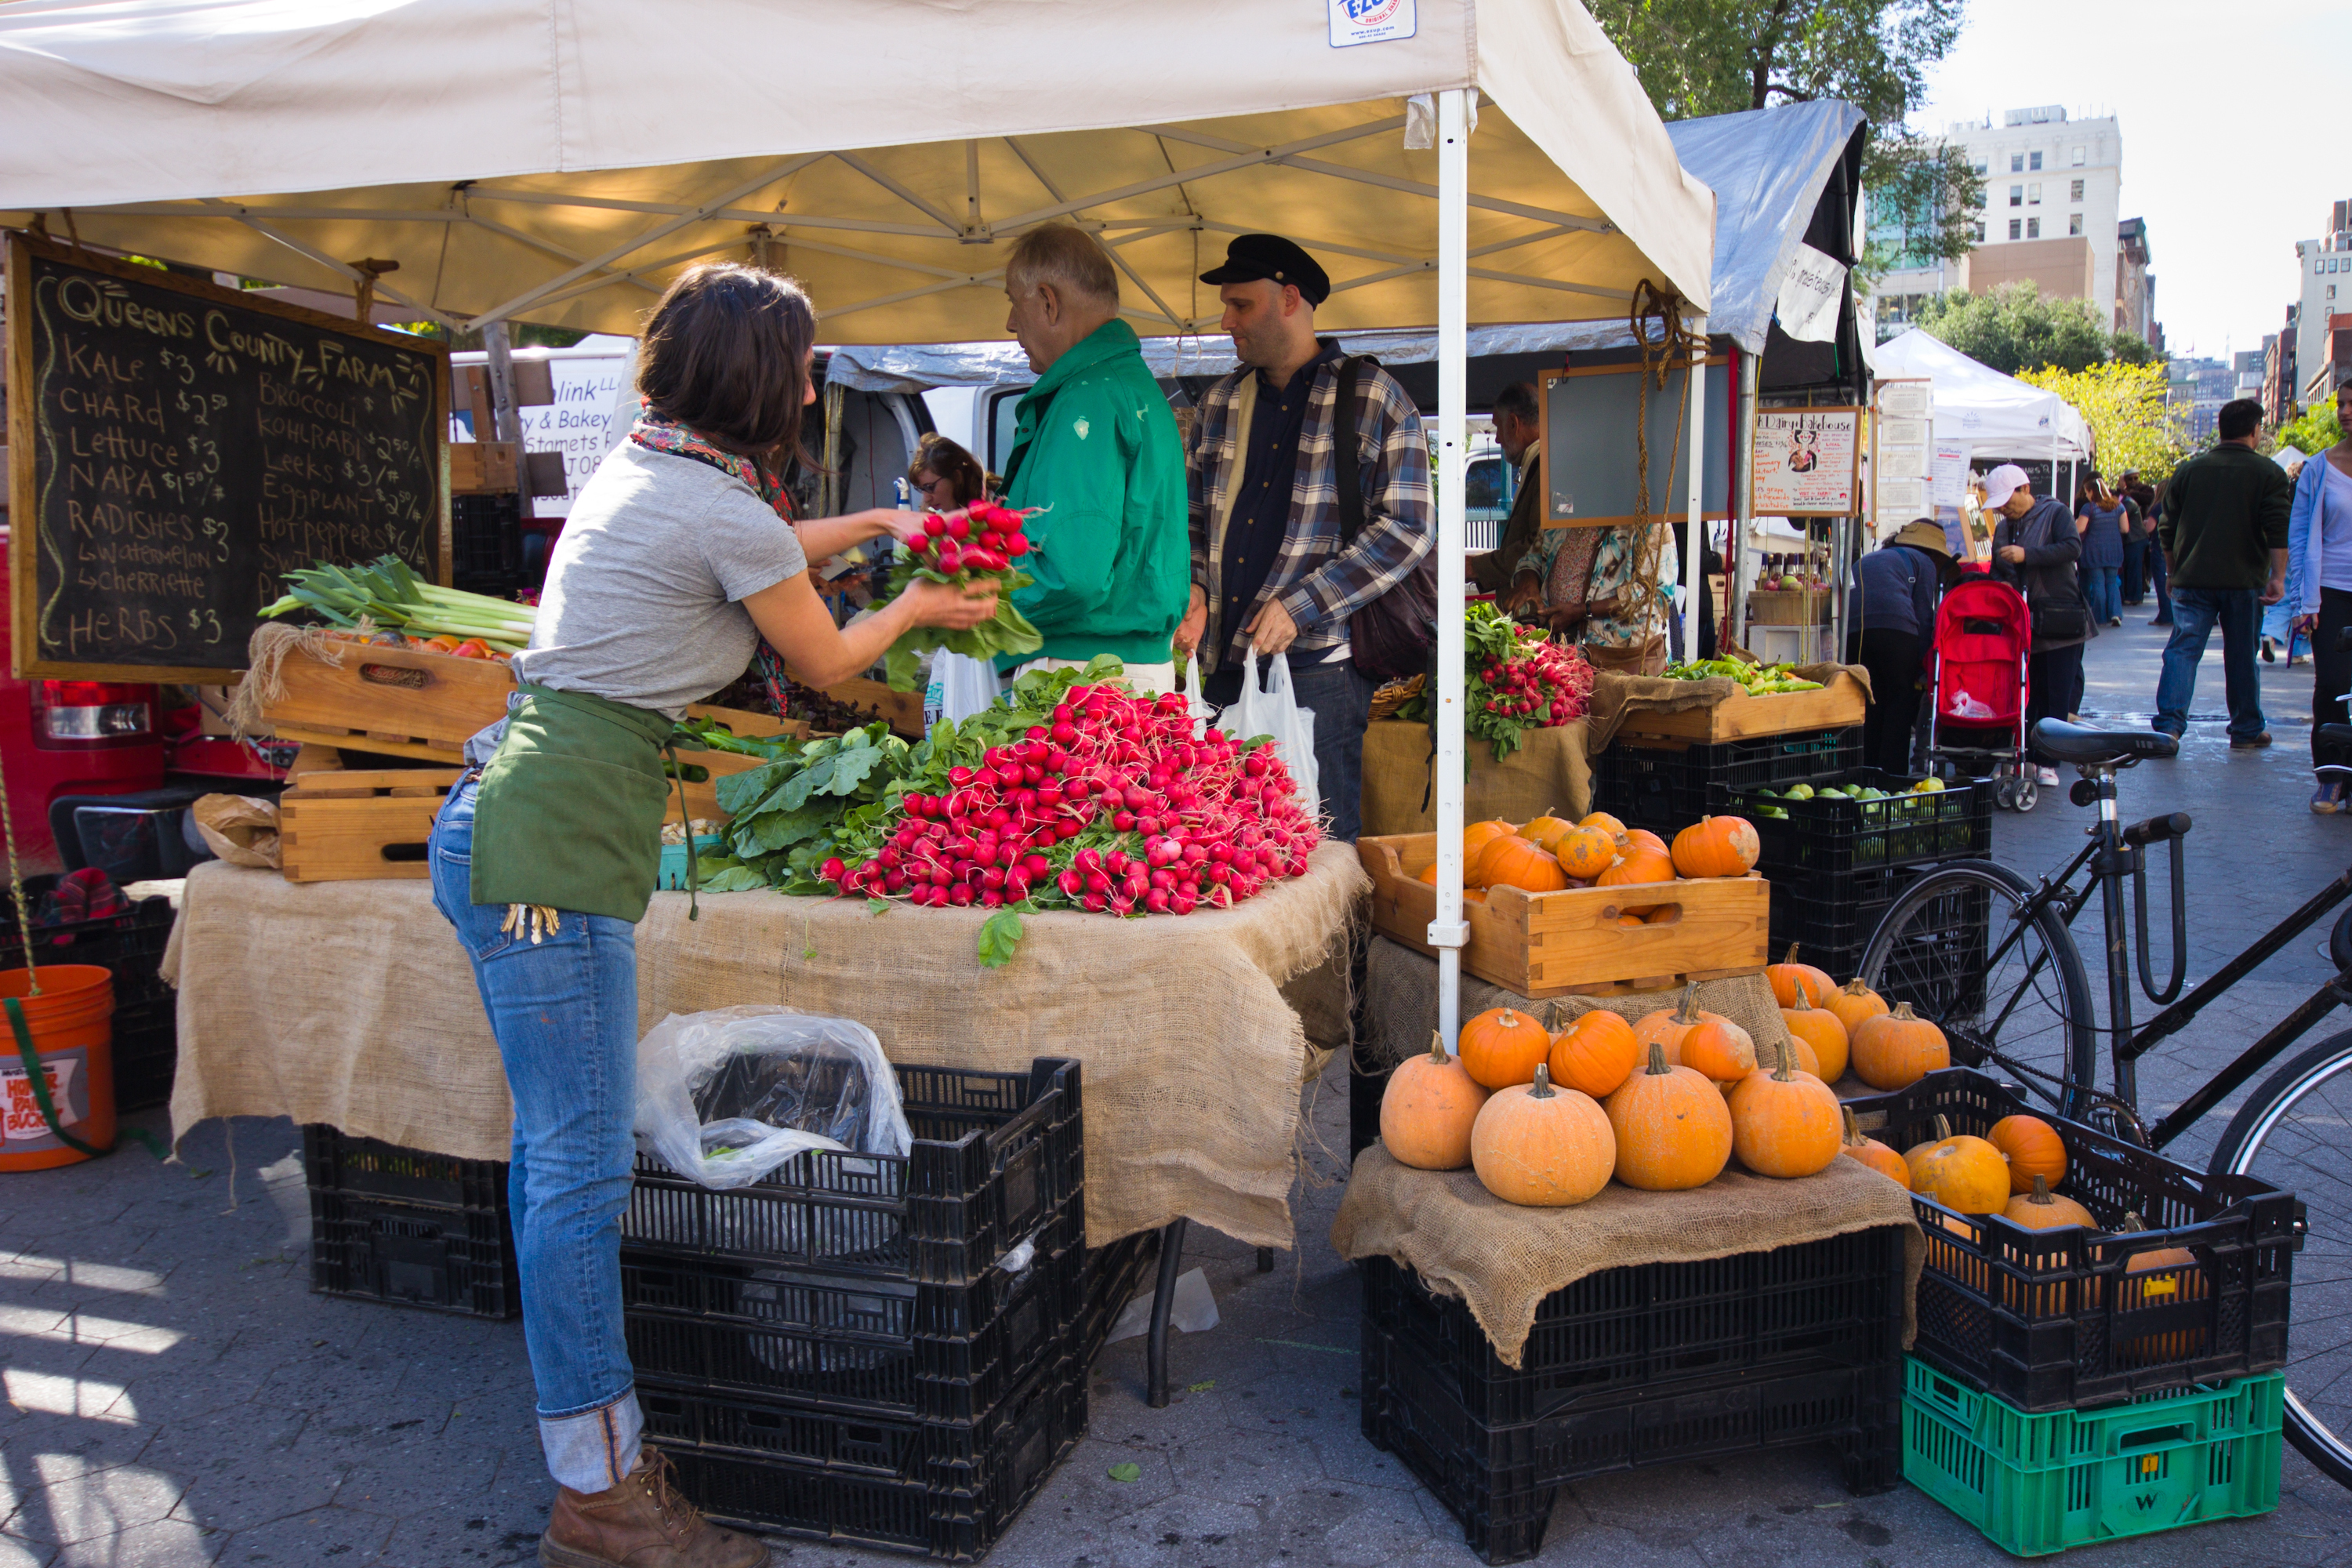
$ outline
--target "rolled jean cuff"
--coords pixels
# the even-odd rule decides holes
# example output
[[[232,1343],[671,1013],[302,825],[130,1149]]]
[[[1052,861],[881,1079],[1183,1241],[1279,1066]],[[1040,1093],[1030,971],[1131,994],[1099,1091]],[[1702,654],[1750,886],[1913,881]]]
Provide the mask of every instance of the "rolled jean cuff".
[[[566,1415],[539,1417],[540,1433],[550,1472],[561,1485],[585,1495],[602,1492],[619,1485],[637,1466],[643,1426],[641,1412],[633,1388],[607,1405]]]

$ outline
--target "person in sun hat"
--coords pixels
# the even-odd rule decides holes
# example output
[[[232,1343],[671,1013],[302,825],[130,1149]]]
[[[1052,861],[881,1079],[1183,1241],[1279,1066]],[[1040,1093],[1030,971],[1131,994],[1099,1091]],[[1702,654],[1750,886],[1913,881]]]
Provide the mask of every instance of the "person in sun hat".
[[[2081,671],[2084,645],[2096,634],[2095,620],[2084,597],[2077,571],[2082,545],[2074,517],[2054,499],[2034,497],[2025,470],[2014,464],[2001,464],[1985,477],[1984,512],[1999,518],[1993,540],[1992,574],[2018,587],[2026,598],[2033,629],[2029,668],[2028,725],[2042,718],[2069,719],[2073,710]],[[2055,757],[2036,752],[2039,783],[2053,786],[2059,783]]]
[[[1958,572],[1941,523],[1924,517],[1904,526],[1879,547],[1857,559],[1852,574],[1858,658],[1871,675],[1872,701],[1864,721],[1864,765],[1892,773],[1910,773],[1925,658],[1933,643],[1937,604]]]

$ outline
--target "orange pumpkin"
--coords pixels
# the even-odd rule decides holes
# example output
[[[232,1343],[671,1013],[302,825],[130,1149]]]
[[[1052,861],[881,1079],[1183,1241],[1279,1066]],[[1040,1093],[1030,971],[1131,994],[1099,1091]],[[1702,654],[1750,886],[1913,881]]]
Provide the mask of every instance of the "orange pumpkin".
[[[1551,1038],[1534,1018],[1506,1006],[1480,1014],[1462,1026],[1456,1046],[1464,1068],[1475,1081],[1491,1090],[1532,1081],[1536,1067],[1548,1059]]]
[[[1581,1015],[1554,1037],[1548,1062],[1553,1082],[1600,1100],[1617,1089],[1632,1073],[1643,1054],[1631,1025],[1619,1015],[1597,1007]]]
[[[1578,826],[1570,829],[1555,845],[1555,853],[1559,864],[1570,877],[1588,880],[1597,878],[1611,868],[1616,858],[1616,836],[1591,827]]]
[[[1465,882],[1476,867],[1484,851],[1495,839],[1511,835],[1514,830],[1512,825],[1499,819],[1490,819],[1468,825],[1464,831],[1463,840]]]
[[[1640,929],[1649,922],[1645,915],[1630,912],[1620,913],[1617,922],[1621,928]]]
[[[1677,833],[1672,844],[1671,860],[1679,875],[1691,878],[1723,878],[1746,876],[1753,868],[1761,850],[1755,826],[1743,817],[1706,816]]]
[[[1785,1179],[1808,1176],[1828,1167],[1841,1153],[1841,1107],[1833,1092],[1814,1075],[1793,1071],[1790,1052],[1782,1050],[1772,1071],[1753,1070],[1731,1089],[1728,1104],[1734,1125],[1734,1150],[1744,1165],[1759,1174]]]
[[[1651,1043],[1664,1046],[1669,1065],[1681,1065],[1681,1044],[1690,1030],[1697,1026],[1705,1016],[1696,1005],[1696,986],[1695,983],[1685,986],[1675,1006],[1653,1012],[1635,1021],[1634,1031],[1637,1044],[1644,1053]]]
[[[1380,1136],[1384,1148],[1402,1164],[1426,1170],[1454,1170],[1470,1163],[1472,1127],[1490,1091],[1472,1079],[1458,1060],[1444,1050],[1441,1037],[1433,1032],[1432,1051],[1400,1063],[1392,1072],[1380,1105]]]
[[[1548,853],[1556,853],[1562,838],[1575,830],[1575,825],[1564,819],[1547,814],[1533,818],[1520,827],[1517,834]]]
[[[2067,1151],[2057,1131],[2041,1118],[2021,1113],[2002,1118],[1988,1130],[1986,1136],[2009,1160],[2012,1193],[2022,1194],[2031,1191],[2037,1177],[2054,1186],[2064,1179],[2068,1167]]]
[[[1671,866],[1671,856],[1668,845],[1660,836],[1647,829],[1634,828],[1626,830],[1623,836],[1634,846],[1652,849],[1662,856],[1666,856]],[[1626,852],[1621,848],[1621,854]]]
[[[1804,993],[1800,989],[1793,1005],[1783,1005],[1780,1015],[1792,1039],[1811,1050],[1819,1066],[1813,1069],[1825,1082],[1835,1083],[1847,1068],[1850,1044],[1845,1027],[1825,1008],[1809,1005]]]
[[[2001,1213],[2011,1222],[2032,1229],[2044,1229],[2065,1226],[2079,1226],[2096,1230],[2098,1223],[2089,1211],[2075,1200],[2051,1193],[2045,1177],[2038,1173],[2032,1177],[2029,1193],[2012,1196]]]
[[[1938,1113],[1935,1121],[1936,1139],[1915,1146],[1904,1153],[1913,1191],[1960,1214],[1979,1215],[2001,1211],[2010,1196],[2007,1163],[2000,1151],[1983,1138],[1951,1132],[1948,1118]]]
[[[1721,1173],[1732,1152],[1734,1131],[1731,1114],[1723,1095],[1709,1079],[1691,1068],[1668,1064],[1662,1045],[1649,1046],[1645,1064],[1609,1097],[1604,1106],[1617,1142],[1616,1177],[1629,1186],[1650,1191],[1679,1191],[1703,1186]]]
[[[1794,1069],[1819,1078],[1822,1077],[1818,1057],[1810,1045],[1792,1032],[1786,1048],[1790,1053],[1791,1065]],[[1759,1049],[1759,1068],[1765,1055],[1769,1054]]]
[[[1909,1087],[1927,1073],[1950,1067],[1949,1047],[1942,1031],[1934,1023],[1916,1017],[1907,1002],[1897,1005],[1892,1013],[1866,1019],[1852,1033],[1850,1062],[1855,1073],[1873,1088],[1888,1091]]]
[[[1643,920],[1643,924],[1669,923],[1675,919],[1679,911],[1679,905],[1669,904],[1653,907]]]
[[[1530,1206],[1569,1206],[1587,1201],[1607,1184],[1616,1162],[1616,1138],[1608,1116],[1591,1097],[1576,1090],[1553,1089],[1547,1066],[1538,1066],[1531,1086],[1513,1086],[1496,1092],[1478,1113],[1471,1136],[1472,1163],[1482,1185],[1503,1201]]]
[[[1842,1107],[1843,1125],[1843,1154],[1891,1179],[1907,1190],[1909,1185],[1909,1168],[1903,1156],[1885,1145],[1863,1134],[1851,1107]]]
[[[1481,854],[1475,880],[1487,889],[1505,886],[1515,887],[1529,892],[1543,892],[1561,889],[1567,886],[1567,875],[1556,858],[1528,840],[1514,835],[1495,838]]]
[[[1889,1011],[1888,1004],[1857,976],[1820,1001],[1820,1005],[1832,1013],[1844,1027],[1850,1041],[1854,1031],[1869,1017],[1885,1015]]]
[[[1792,942],[1780,963],[1767,965],[1765,973],[1780,1007],[1793,1007],[1801,990],[1810,1006],[1822,1007],[1836,989],[1835,983],[1827,973],[1814,966],[1797,963],[1798,944]]]
[[[2118,1309],[2126,1310],[2163,1306],[2203,1299],[2210,1293],[2210,1282],[2193,1252],[2178,1247],[2146,1250],[2131,1258],[2118,1290]],[[2139,1365],[2189,1358],[2205,1353],[2206,1331],[2201,1325],[2187,1331],[2137,1336],[2125,1342],[2126,1359]],[[2122,1229],[2124,1235],[2144,1232],[2147,1227],[2137,1214],[2126,1213]]]
[[[1437,881],[1437,865],[1433,862],[1418,875],[1418,880],[1433,888]]]
[[[1577,826],[1588,828],[1596,828],[1610,835],[1612,842],[1616,837],[1626,832],[1625,825],[1618,818],[1607,813],[1595,811],[1578,820]]]
[[[1596,878],[1598,885],[1613,886],[1664,882],[1675,879],[1672,859],[1662,851],[1653,850],[1628,841],[1620,841],[1620,857]]]
[[[1698,1022],[1685,1032],[1681,1046],[1681,1065],[1693,1068],[1717,1083],[1736,1084],[1754,1073],[1759,1066],[1756,1045],[1748,1030],[1721,1015],[1701,1011]]]

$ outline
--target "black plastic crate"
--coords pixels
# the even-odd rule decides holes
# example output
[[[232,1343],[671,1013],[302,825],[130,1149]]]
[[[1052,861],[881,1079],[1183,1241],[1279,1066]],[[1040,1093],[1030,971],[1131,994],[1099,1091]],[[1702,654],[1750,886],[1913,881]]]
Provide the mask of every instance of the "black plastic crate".
[[[900,1094],[915,1141],[907,1157],[812,1150],[796,1156],[754,1184],[711,1192],[642,1153],[622,1232],[625,1247],[675,1257],[716,1258],[938,1285],[976,1284],[1014,1247],[1043,1230],[1041,1250],[1083,1245],[1084,1158],[1079,1062],[1039,1057],[1026,1074],[897,1065]]]
[[[1076,1352],[1082,1374],[1105,1347],[1110,1329],[1118,1312],[1142,1288],[1155,1268],[1160,1256],[1160,1232],[1151,1229],[1087,1252],[1084,1302],[1075,1340]]]
[[[1891,868],[1988,856],[1991,849],[1992,785],[1990,780],[1956,783],[1931,794],[1908,793],[1919,777],[1857,768],[1812,784],[1861,784],[1894,792],[1885,797],[1860,801],[1839,796],[1790,800],[1779,793],[1769,799],[1752,791],[1735,792],[1729,809],[1753,822],[1760,839],[1759,868],[1769,879]],[[1759,805],[1787,813],[1785,818],[1759,815]]]
[[[33,955],[36,965],[58,963],[90,964],[107,968],[112,975],[115,1007],[170,998],[173,994],[160,974],[160,966],[176,914],[169,900],[158,897],[141,900],[116,913],[96,919],[33,925]],[[26,958],[14,897],[0,895],[0,971],[23,968]],[[26,899],[37,916],[40,900],[59,880],[54,874],[26,879]]]
[[[1016,1276],[995,1270],[970,1287],[923,1285],[793,1268],[675,1260],[625,1249],[622,1263],[626,1331],[632,1362],[641,1373],[677,1386],[754,1396],[822,1399],[829,1408],[904,1418],[973,1422],[1043,1364],[1067,1357],[1083,1305],[1085,1258],[1076,1246],[1036,1258]]]
[[[890,1421],[865,1415],[732,1399],[641,1381],[637,1393],[649,1436],[677,1466],[682,1489],[716,1520],[747,1529],[968,1562],[984,1555],[1083,1435],[1088,1413],[1084,1369],[1066,1358],[1040,1370],[984,1422],[967,1426]]]
[[[1670,832],[1688,825],[1701,816],[1724,812],[1733,795],[1746,790],[1828,777],[1859,765],[1862,758],[1862,731],[1859,726],[1685,747],[1648,746],[1623,736],[1593,757],[1593,807],[1617,816],[1629,825]]]
[[[306,1179],[312,1189],[448,1208],[507,1213],[509,1166],[504,1162],[469,1161],[346,1134],[328,1124],[307,1124],[302,1128]]]
[[[1645,1358],[1639,1377],[1604,1376],[1534,1402],[1556,1372],[1597,1369],[1578,1363],[1609,1335],[1606,1324],[1587,1346],[1564,1346],[1545,1326],[1556,1305],[1596,1279],[1601,1298],[1624,1292],[1611,1277],[1654,1275],[1659,1267],[1606,1271],[1548,1299],[1526,1351],[1527,1372],[1507,1373],[1460,1301],[1433,1296],[1387,1259],[1367,1259],[1362,1324],[1361,1429],[1372,1446],[1392,1453],[1463,1522],[1469,1545],[1487,1563],[1522,1562],[1539,1551],[1557,1488],[1585,1477],[1641,1466],[1710,1458],[1786,1446],[1830,1443],[1839,1453],[1848,1488],[1859,1495],[1892,1489],[1901,1477],[1901,1228],[1888,1227],[1785,1250],[1802,1253],[1855,1242],[1854,1256],[1873,1255],[1884,1272],[1874,1293],[1887,1309],[1856,1343],[1815,1346],[1790,1359],[1721,1359],[1704,1370],[1676,1373],[1659,1356]],[[1773,1305],[1736,1291],[1654,1305],[1653,1327],[1671,1337],[1680,1319],[1748,1315],[1763,1342],[1775,1338]],[[1450,1357],[1411,1327],[1391,1327],[1393,1309],[1415,1296],[1454,1321],[1438,1337],[1458,1348]],[[1517,1385],[1484,1376],[1463,1382],[1460,1364],[1473,1338],[1477,1352]],[[1465,1391],[1495,1409],[1538,1411],[1519,1420],[1482,1416],[1464,1397]],[[1717,1261],[1742,1273],[1748,1263],[1782,1255],[1753,1254]],[[1664,1266],[1673,1272],[1710,1266]]]
[[[503,1204],[497,1209],[454,1209],[361,1197],[312,1187],[310,1194],[312,1217],[312,1289],[327,1295],[397,1303],[469,1316],[506,1320],[520,1311],[520,1286],[512,1235]]]
[[[117,1006],[111,1020],[111,1057],[115,1102],[118,1111],[135,1111],[168,1103],[175,1076],[176,1061],[175,1000],[169,996]]]
[[[503,597],[511,595],[521,584],[523,499],[515,492],[456,495],[451,498],[451,570],[453,585],[460,590]]]
[[[1780,957],[1790,943],[1801,944],[1801,956],[1843,980],[1854,972],[1834,966],[1825,955],[1850,953],[1856,961],[1888,909],[1913,874],[1895,869],[1878,868],[1811,877],[1801,876],[1770,880],[1770,929],[1773,957]]]
[[[2284,1364],[2299,1205],[2293,1195],[2250,1177],[2208,1175],[2073,1122],[2058,1124],[2070,1158],[2061,1191],[2088,1207],[2105,1229],[2027,1230],[1998,1216],[1958,1217],[1924,1197],[1913,1198],[1928,1249],[1916,1292],[1916,1355],[2027,1414],[2102,1405],[2277,1369]],[[1898,1152],[1932,1139],[1939,1113],[1956,1132],[1981,1135],[2002,1116],[2032,1110],[2016,1092],[1969,1068],[1934,1072],[1906,1089],[1849,1102],[1870,1134]],[[2191,1251],[2196,1263],[2127,1276],[2129,1261],[2141,1253],[2175,1247]],[[2140,1215],[2146,1231],[2116,1234],[2127,1212]]]

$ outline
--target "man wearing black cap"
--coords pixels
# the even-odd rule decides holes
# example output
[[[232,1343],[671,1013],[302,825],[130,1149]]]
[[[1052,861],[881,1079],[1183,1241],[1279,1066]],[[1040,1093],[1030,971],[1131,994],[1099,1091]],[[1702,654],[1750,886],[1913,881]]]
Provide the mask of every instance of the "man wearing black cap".
[[[1352,361],[1314,332],[1314,311],[1331,293],[1327,272],[1297,245],[1278,236],[1254,233],[1233,238],[1225,264],[1200,276],[1218,288],[1241,366],[1203,395],[1187,450],[1192,566],[1191,606],[1174,638],[1179,654],[1200,648],[1209,701],[1237,701],[1247,653],[1286,655],[1300,705],[1313,710],[1319,793],[1335,837],[1352,841],[1359,833],[1362,746],[1375,680],[1356,667],[1349,618],[1405,582],[1433,547],[1434,531],[1429,451],[1416,405],[1394,379],[1370,361]],[[1343,517],[1341,460],[1350,463],[1361,517]],[[1352,415],[1354,451],[1337,452],[1344,388]]]

